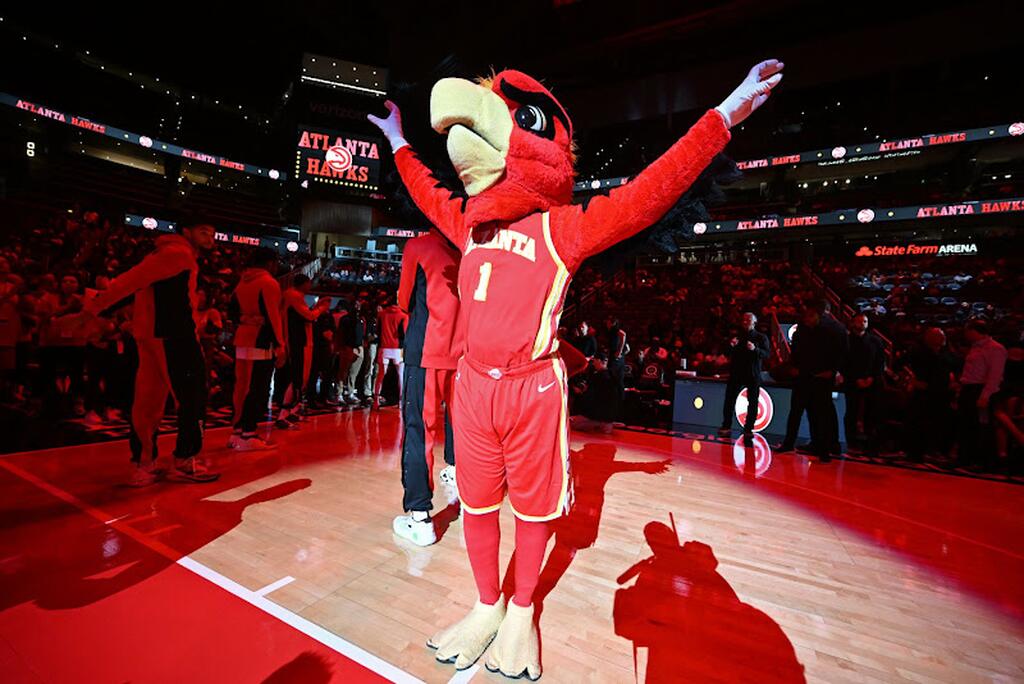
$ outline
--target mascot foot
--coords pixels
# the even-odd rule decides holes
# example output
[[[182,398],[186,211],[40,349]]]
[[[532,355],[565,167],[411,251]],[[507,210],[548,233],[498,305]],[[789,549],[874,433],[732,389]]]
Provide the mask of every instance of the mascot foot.
[[[485,661],[485,667],[492,672],[499,672],[506,677],[518,678],[524,675],[535,682],[541,675],[539,642],[538,633],[533,620],[534,609],[532,604],[524,609],[510,601],[506,615],[500,626],[497,635]]]
[[[449,663],[454,662],[456,669],[461,670],[468,668],[476,662],[486,649],[503,623],[506,612],[504,598],[500,597],[494,605],[485,605],[478,600],[468,615],[452,626],[435,634],[427,642],[427,646],[436,650],[435,656],[438,661]]]

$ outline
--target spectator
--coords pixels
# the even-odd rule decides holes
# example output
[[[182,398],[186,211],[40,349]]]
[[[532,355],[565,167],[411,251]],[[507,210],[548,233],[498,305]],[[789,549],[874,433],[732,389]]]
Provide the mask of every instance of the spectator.
[[[983,319],[973,319],[964,326],[965,341],[970,345],[959,380],[960,387],[957,403],[957,466],[977,468],[983,464],[990,446],[983,442],[982,426],[989,425],[991,416],[990,399],[1001,387],[1007,356],[1007,349],[990,337],[988,323]]]
[[[848,350],[840,381],[844,388],[846,400],[844,419],[845,433],[848,449],[853,450],[862,435],[868,455],[877,456],[879,451],[878,412],[885,362],[885,350],[881,340],[868,330],[869,325],[867,316],[861,312],[853,318],[848,336]]]
[[[726,435],[730,433],[736,399],[743,388],[747,390],[747,410],[744,431],[744,436],[751,436],[757,416],[762,365],[769,356],[770,348],[768,337],[754,329],[758,319],[753,312],[745,312],[743,316],[742,328],[729,339],[729,378],[726,389],[722,421],[719,434]]]
[[[909,461],[922,463],[927,455],[946,456],[949,444],[948,438],[951,413],[951,390],[955,366],[954,360],[946,349],[946,336],[940,328],[928,328],[917,348],[910,353],[906,360],[903,374],[909,393],[905,422],[904,445]]]
[[[791,449],[796,437],[802,413],[806,408],[811,435],[810,443],[799,451],[817,456],[821,462],[830,462],[832,453],[839,453],[838,420],[831,395],[838,372],[844,362],[847,342],[845,329],[831,316],[829,302],[822,300],[812,300],[805,303],[802,321],[793,339],[792,360],[798,371],[797,385],[794,389],[785,437],[780,451]]]

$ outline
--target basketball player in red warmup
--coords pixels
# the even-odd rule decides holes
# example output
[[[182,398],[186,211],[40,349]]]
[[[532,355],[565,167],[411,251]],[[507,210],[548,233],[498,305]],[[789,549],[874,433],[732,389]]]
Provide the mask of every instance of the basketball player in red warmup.
[[[772,60],[756,65],[741,84],[719,107],[704,114],[685,136],[631,182],[583,205],[571,205],[573,177],[572,128],[567,112],[539,82],[523,73],[507,70],[477,83],[447,78],[436,83],[431,94],[431,126],[447,136],[447,152],[466,189],[463,198],[440,185],[404,140],[398,108],[388,101],[388,118],[369,117],[389,139],[401,177],[421,211],[464,253],[458,278],[467,344],[455,379],[455,440],[459,458],[459,491],[465,516],[463,530],[480,599],[465,618],[429,639],[439,661],[454,661],[457,670],[469,667],[494,639],[484,666],[514,678],[523,674],[535,680],[541,674],[538,636],[533,620],[533,597],[548,538],[547,522],[564,514],[570,503],[565,367],[557,355],[557,329],[566,287],[583,260],[648,227],[668,211],[731,137],[728,131],[763,103],[781,78],[782,63]],[[506,611],[499,589],[498,554],[500,531],[498,513],[507,492],[516,519],[515,591]]]
[[[277,268],[277,255],[273,251],[260,249],[252,253],[249,268],[244,270],[232,297],[231,308],[239,321],[235,334],[235,386],[233,398],[234,428],[227,447],[242,450],[266,450],[274,446],[257,436],[257,423],[266,412],[274,366],[282,367],[286,359],[285,335],[281,313],[281,288],[274,276]]]
[[[387,364],[396,365],[399,381],[399,397],[401,402],[404,380],[404,367],[402,341],[406,333],[407,315],[394,301],[394,295],[388,295],[388,305],[379,311],[378,319],[381,338],[376,361],[378,370],[374,386],[373,408],[379,408],[380,392],[387,370]]]
[[[209,482],[217,479],[219,474],[209,472],[196,457],[202,449],[207,392],[205,363],[195,324],[196,286],[198,272],[197,251],[213,248],[214,227],[204,223],[189,223],[182,226],[177,234],[157,237],[154,250],[136,266],[110,282],[108,288],[86,303],[79,320],[83,323],[125,299],[134,297],[132,332],[138,346],[139,364],[136,376],[132,410],[130,447],[135,468],[130,484],[137,487],[152,484],[167,470],[171,479],[188,482]],[[177,438],[172,469],[158,468],[156,437],[169,391],[177,403]]]
[[[436,435],[443,424],[445,432],[444,458],[447,465],[440,472],[439,477],[452,504],[458,497],[455,469],[455,453],[452,429],[452,394],[456,367],[463,348],[456,280],[459,268],[460,254],[438,231],[432,231],[407,242],[403,253],[398,305],[408,313],[408,324],[404,341],[405,379],[402,409],[404,429],[402,447],[403,510],[408,514],[394,518],[393,529],[396,534],[420,546],[427,546],[436,542],[436,532],[430,513],[433,507],[433,452]]]

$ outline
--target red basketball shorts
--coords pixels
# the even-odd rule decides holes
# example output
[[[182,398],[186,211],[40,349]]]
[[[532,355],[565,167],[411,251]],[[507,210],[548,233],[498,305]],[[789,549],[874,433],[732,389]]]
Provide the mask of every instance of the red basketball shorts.
[[[470,514],[483,514],[500,509],[507,491],[513,512],[518,518],[529,521],[549,521],[567,513],[572,501],[569,455],[566,371],[562,360],[556,356],[536,361],[523,367],[507,370],[482,367],[466,359],[460,360],[455,380],[453,426],[460,498],[463,510]]]

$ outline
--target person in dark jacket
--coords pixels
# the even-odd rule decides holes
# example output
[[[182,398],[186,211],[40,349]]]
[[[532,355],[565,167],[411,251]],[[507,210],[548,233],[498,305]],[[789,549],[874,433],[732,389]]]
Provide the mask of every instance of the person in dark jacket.
[[[946,348],[946,336],[939,327],[926,329],[919,346],[911,351],[906,357],[902,375],[910,392],[906,411],[904,445],[909,461],[922,463],[927,455],[943,457],[948,454],[953,421],[952,408],[952,389],[956,368],[955,360]]]
[[[339,367],[339,380],[342,384],[341,397],[346,403],[355,404],[360,402],[358,387],[358,380],[364,361],[364,344],[367,327],[367,323],[364,311],[364,303],[361,299],[357,299],[353,302],[351,311],[341,318],[337,332],[340,338]]]
[[[312,368],[307,386],[306,395],[314,408],[325,408],[333,395],[337,372],[334,366],[335,358],[334,350],[335,322],[331,307],[331,298],[326,296],[319,298],[313,311],[318,314],[312,328]]]
[[[307,276],[299,274],[294,278],[292,286],[286,289],[282,295],[282,322],[286,335],[287,361],[283,367],[277,370],[275,383],[275,399],[281,408],[275,426],[279,429],[298,428],[306,384],[312,363],[312,348],[310,341],[312,330],[312,322],[319,316],[306,303],[305,297],[310,291],[312,284]]]
[[[578,326],[575,333],[568,341],[589,360],[597,354],[597,342],[587,321],[581,321]]]
[[[730,433],[733,413],[737,398],[743,388],[747,390],[748,407],[744,427],[744,435],[751,436],[758,412],[758,403],[762,366],[770,353],[770,345],[768,337],[754,329],[758,318],[751,312],[745,312],[743,316],[742,328],[728,340],[729,350],[729,379],[727,385],[722,421],[719,433],[725,435]]]
[[[810,444],[799,450],[819,457],[822,462],[829,462],[832,453],[839,453],[838,419],[831,395],[838,372],[845,360],[848,340],[845,328],[831,316],[829,302],[822,300],[812,300],[805,304],[801,322],[793,337],[790,359],[799,374],[793,392],[785,439],[776,450],[782,452],[793,449],[803,411],[807,411],[811,435]]]
[[[878,405],[881,395],[882,379],[885,368],[885,349],[882,340],[868,330],[869,324],[866,314],[859,314],[853,318],[848,336],[848,352],[841,375],[846,399],[844,419],[845,432],[848,448],[863,434],[865,449],[869,455],[878,455]]]

